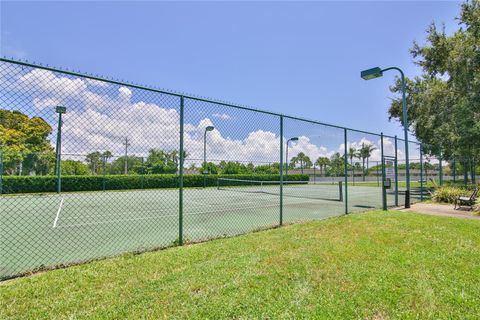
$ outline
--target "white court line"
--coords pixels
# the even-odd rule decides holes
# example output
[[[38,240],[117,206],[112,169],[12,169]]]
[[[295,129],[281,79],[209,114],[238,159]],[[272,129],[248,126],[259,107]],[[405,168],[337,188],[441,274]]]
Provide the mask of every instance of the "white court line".
[[[62,197],[57,213],[55,219],[53,223],[53,228],[56,228],[60,213],[63,205],[64,199],[64,197]]]
[[[63,228],[70,227],[74,227],[105,224],[116,222],[122,222],[135,221],[148,220],[164,218],[171,217],[178,217],[178,214],[174,214],[172,215],[164,215],[152,217],[144,217],[127,219],[115,220],[107,220],[91,223],[84,223],[70,224],[59,226]],[[244,207],[236,208],[228,208],[229,212],[234,211],[238,211],[248,209],[262,209],[279,206],[276,203],[275,205],[261,206]],[[205,215],[212,214],[216,214],[226,212],[223,210],[217,210],[215,211],[208,211],[192,213],[187,213],[183,216]]]

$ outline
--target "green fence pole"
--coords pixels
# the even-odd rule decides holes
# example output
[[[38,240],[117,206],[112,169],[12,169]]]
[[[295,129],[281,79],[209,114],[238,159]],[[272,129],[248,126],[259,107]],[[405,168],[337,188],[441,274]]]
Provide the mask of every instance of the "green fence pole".
[[[144,189],[145,170],[144,163],[144,158],[142,155],[141,160],[141,189]]]
[[[280,177],[280,220],[279,222],[280,226],[283,225],[283,178],[284,180],[283,173],[283,116],[280,116],[280,167],[280,171],[279,169]]]
[[[103,169],[102,167],[103,178],[102,185],[103,191],[105,191],[105,187],[106,171],[106,157],[107,156],[103,155]]]
[[[455,184],[456,180],[456,161],[454,157],[453,162],[453,169],[452,167],[453,175],[453,181]]]
[[[376,169],[377,183],[377,187],[381,186],[380,185],[379,176],[380,176],[379,171],[379,166],[378,168],[379,163],[377,160],[376,165]]]
[[[347,145],[347,130],[345,127],[344,132],[344,169],[345,193],[344,199],[345,205],[345,214],[348,214],[348,163],[347,154],[348,150]]]
[[[395,161],[394,165],[395,183],[395,206],[399,206],[398,198],[399,194],[398,179],[398,157],[397,140],[397,136],[395,136]]]
[[[3,194],[3,145],[0,145],[0,195]]]
[[[179,178],[179,234],[178,243],[180,246],[183,245],[183,178],[184,156],[184,98],[182,95],[180,98],[180,138],[179,147],[180,151]]]
[[[423,200],[423,191],[424,193],[423,186],[423,179],[424,181],[423,174],[423,147],[421,144],[420,149],[420,197],[422,202]]]
[[[381,134],[381,150],[382,170],[382,206],[383,210],[387,210],[387,201],[386,197],[385,180],[385,167],[384,154],[383,131]]]
[[[314,163],[313,168],[313,181],[315,185],[316,183],[316,166]]]
[[[475,171],[473,158],[471,158],[469,159],[469,163],[471,179],[472,184],[476,183],[475,182]]]
[[[439,163],[439,181],[441,187],[443,184],[443,172],[442,157],[442,153],[440,150]]]
[[[473,162],[472,171],[472,183],[475,184],[476,184],[476,160],[474,157],[472,161]]]

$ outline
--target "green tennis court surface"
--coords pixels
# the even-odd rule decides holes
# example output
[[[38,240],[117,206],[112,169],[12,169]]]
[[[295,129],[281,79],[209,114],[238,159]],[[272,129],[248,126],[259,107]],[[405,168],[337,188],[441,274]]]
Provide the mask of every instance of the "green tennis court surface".
[[[0,278],[44,267],[67,264],[129,252],[173,245],[179,236],[179,189],[157,189],[137,191],[118,191],[6,196],[0,197],[2,231],[0,236],[3,249],[0,261]],[[278,226],[280,217],[280,207],[279,186],[267,186],[267,192],[240,192],[239,188],[227,188],[220,190],[213,188],[184,190],[184,237],[187,242],[240,234],[258,229]],[[326,218],[343,214],[345,210],[345,203],[340,201],[302,197],[301,192],[328,197],[335,196],[339,186],[332,184],[309,184],[289,197],[286,191],[283,202],[283,223]],[[357,186],[348,187],[349,212],[371,208],[381,208],[381,188]],[[393,196],[389,196],[389,205],[393,205]]]

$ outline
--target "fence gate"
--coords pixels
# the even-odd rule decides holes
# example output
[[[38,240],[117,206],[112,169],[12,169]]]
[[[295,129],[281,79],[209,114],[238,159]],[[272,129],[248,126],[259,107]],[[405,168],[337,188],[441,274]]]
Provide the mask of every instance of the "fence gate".
[[[384,195],[385,199],[384,202],[388,207],[397,206],[399,205],[399,197],[398,199],[399,192],[398,173],[397,158],[394,156],[384,156],[382,161],[384,176],[383,186],[384,190]]]

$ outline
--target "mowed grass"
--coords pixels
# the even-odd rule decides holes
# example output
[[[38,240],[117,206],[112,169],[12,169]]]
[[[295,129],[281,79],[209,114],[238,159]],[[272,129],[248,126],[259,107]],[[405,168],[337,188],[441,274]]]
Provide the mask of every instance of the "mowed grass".
[[[413,318],[430,319],[446,318],[477,319],[480,314],[480,221],[429,216],[410,213],[373,211],[249,234],[244,236],[207,242],[137,255],[128,255],[6,281],[0,284],[0,318],[65,319],[99,318],[103,319],[176,318],[193,319],[246,318],[395,319]]]

